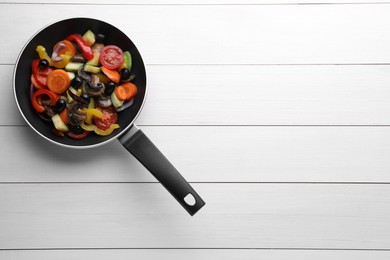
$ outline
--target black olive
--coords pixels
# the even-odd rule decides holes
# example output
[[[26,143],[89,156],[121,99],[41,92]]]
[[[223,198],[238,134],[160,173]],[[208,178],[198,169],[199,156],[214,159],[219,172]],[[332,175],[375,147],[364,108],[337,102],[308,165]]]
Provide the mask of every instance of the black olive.
[[[90,100],[90,96],[87,94],[85,93],[81,95],[81,98],[89,104]]]
[[[105,35],[101,34],[96,34],[96,42],[99,43],[104,43],[105,39]]]
[[[39,67],[42,69],[46,69],[49,65],[49,63],[47,59],[41,59],[39,62]]]
[[[76,134],[82,134],[84,131],[85,130],[78,125],[75,125],[69,124],[68,127],[70,131]]]
[[[114,90],[116,86],[117,85],[113,82],[108,82],[110,83],[106,84],[105,93],[107,95],[111,95]]]
[[[131,76],[130,71],[126,68],[124,68],[120,70],[120,74],[122,82],[123,81],[127,81],[130,77]]]
[[[65,109],[67,104],[65,100],[61,98],[61,99],[58,100],[55,105],[54,110],[56,113],[60,113],[61,112]]]
[[[78,88],[82,85],[83,81],[79,76],[74,76],[76,77],[72,80],[71,85],[72,87],[77,88]]]

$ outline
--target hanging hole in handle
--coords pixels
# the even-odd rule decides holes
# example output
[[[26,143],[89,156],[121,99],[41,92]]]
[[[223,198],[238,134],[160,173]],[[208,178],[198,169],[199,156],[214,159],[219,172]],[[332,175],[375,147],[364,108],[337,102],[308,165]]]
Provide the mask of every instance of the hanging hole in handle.
[[[194,197],[190,192],[189,194],[187,194],[184,198],[184,200],[188,205],[193,206],[196,204],[196,201]]]

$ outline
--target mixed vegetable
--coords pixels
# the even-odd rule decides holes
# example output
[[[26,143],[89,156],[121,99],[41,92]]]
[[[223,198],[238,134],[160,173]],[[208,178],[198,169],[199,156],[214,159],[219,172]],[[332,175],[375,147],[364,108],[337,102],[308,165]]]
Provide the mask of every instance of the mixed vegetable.
[[[53,123],[53,133],[58,136],[68,136],[75,139],[82,139],[92,132],[98,135],[105,136],[109,135],[116,129],[120,127],[117,123],[118,113],[133,104],[133,100],[137,92],[137,86],[131,82],[135,76],[131,73],[132,59],[129,51],[124,52],[116,45],[105,45],[105,36],[88,30],[84,35],[72,34],[54,45],[51,57],[44,46],[38,44],[36,51],[40,57],[32,61],[31,88],[31,104],[42,119]]]

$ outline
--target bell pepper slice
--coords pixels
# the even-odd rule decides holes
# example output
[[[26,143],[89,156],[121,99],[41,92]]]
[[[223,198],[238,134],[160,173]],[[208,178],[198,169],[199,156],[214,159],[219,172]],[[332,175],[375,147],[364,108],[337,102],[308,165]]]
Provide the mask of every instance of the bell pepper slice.
[[[51,58],[47,53],[45,47],[41,45],[38,45],[36,49],[37,53],[38,52],[40,59],[44,59],[48,60],[49,64],[49,66],[53,66],[53,62]]]
[[[87,125],[83,122],[79,125],[86,131],[93,131],[97,134],[101,136],[106,136],[111,134],[115,129],[120,128],[119,124],[112,124],[108,129],[104,130],[103,130],[99,128],[95,125],[94,124],[88,125]]]
[[[94,55],[91,48],[88,44],[82,37],[80,34],[70,34],[66,39],[66,40],[71,41],[75,41],[79,48],[80,48],[85,59],[89,60],[93,59]]]
[[[84,132],[80,134],[76,134],[72,132],[67,132],[66,134],[70,137],[74,139],[79,140],[84,138],[88,136],[89,132],[88,131],[84,131]]]
[[[34,60],[33,61],[31,65],[33,75],[37,83],[42,87],[46,87],[47,81],[47,75],[51,73],[53,70],[53,69],[49,67],[45,69],[41,69],[39,66],[39,62],[40,60],[39,58]]]
[[[61,54],[60,56],[62,59],[60,61],[56,62],[53,61],[53,66],[56,68],[65,68],[66,66],[70,61],[72,57],[71,55],[65,54]]]
[[[51,106],[54,106],[59,99],[60,99],[59,95],[56,94],[47,89],[40,89],[33,93],[31,100],[32,105],[35,110],[40,113],[45,111],[43,110],[45,110],[41,103],[42,97],[43,95],[47,95],[49,97]]]
[[[94,108],[83,108],[82,110],[85,114],[86,112],[86,117],[85,121],[87,124],[91,124],[92,122],[92,117],[102,118],[103,117],[103,113],[99,110]]]
[[[93,130],[97,128],[96,125],[92,124],[85,124],[85,123],[83,120],[80,125],[80,127],[86,131],[95,131]]]
[[[36,89],[41,89],[44,88],[40,85],[38,83],[35,78],[33,74],[31,74],[30,78],[31,82]]]
[[[105,136],[109,135],[116,129],[120,127],[119,124],[111,124],[111,125],[108,129],[104,130],[101,129],[97,127],[94,130],[95,133],[101,136]]]

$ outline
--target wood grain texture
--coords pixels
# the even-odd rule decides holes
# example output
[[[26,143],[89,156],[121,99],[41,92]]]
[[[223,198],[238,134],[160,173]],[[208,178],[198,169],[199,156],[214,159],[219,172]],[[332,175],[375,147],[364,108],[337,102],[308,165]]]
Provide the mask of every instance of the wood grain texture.
[[[370,66],[364,65],[332,66],[212,66],[148,65],[148,95],[144,108],[137,121],[139,125],[390,125],[390,66]],[[21,125],[25,124],[16,108],[12,91],[12,75],[14,66],[8,65],[0,65],[0,83],[4,88],[5,94],[0,96],[0,125]]]
[[[109,22],[123,30],[136,43],[147,64],[320,64],[385,63],[390,62],[390,35],[386,32],[390,31],[390,4],[338,5],[224,5],[210,6],[206,5],[194,6],[176,5],[114,6],[100,5],[81,8],[71,5],[60,6],[61,12],[57,12],[59,5],[24,5],[0,4],[0,17],[13,17],[13,19],[4,19],[0,25],[0,30],[5,38],[12,38],[14,45],[6,41],[0,41],[0,49],[7,50],[0,53],[0,64],[13,64],[23,46],[34,33],[46,25],[63,18],[85,16],[85,8],[94,9],[93,16]],[[106,11],[109,7],[115,9],[116,15]],[[131,19],[122,19],[130,15]]]
[[[150,127],[143,126],[142,129],[184,176],[190,182],[380,182],[389,183],[390,160],[390,132],[388,127],[245,127],[172,127],[162,126]],[[154,178],[117,141],[94,149],[84,150],[77,150],[59,147],[46,141],[27,127],[0,127],[0,152],[3,156],[0,160],[0,182],[155,182]],[[23,165],[19,162],[23,157]]]
[[[390,257],[390,221],[389,217],[390,123],[390,51],[390,1],[380,0],[243,0],[170,0],[124,1],[60,0],[53,3],[46,0],[20,1],[5,0],[0,2],[0,30],[4,39],[0,43],[0,81],[2,93],[0,99],[0,259],[12,260],[27,259],[257,259],[273,260],[302,259],[384,260]],[[191,183],[208,204],[194,217],[190,217],[150,174],[116,142],[91,150],[71,150],[58,147],[45,141],[27,127],[17,110],[12,95],[12,72],[18,53],[28,39],[43,26],[63,18],[85,16],[85,8],[93,9],[93,15],[114,24],[130,36],[142,53],[148,69],[149,97],[137,123]]]
[[[390,256],[390,252],[366,251],[355,251],[305,250],[280,250],[274,249],[270,250],[236,249],[204,249],[200,250],[192,249],[148,249],[126,250],[122,249],[110,250],[104,249],[92,250],[51,250],[47,251],[35,250],[0,251],[0,258],[10,260],[22,260],[26,259],[33,260],[74,260],[85,259],[104,260],[108,259],[125,260],[131,259],[144,260],[166,259],[177,260],[181,260],[184,258],[190,260],[202,259],[225,260],[241,259],[252,260],[289,260],[293,259],[306,260],[327,260],[331,259],[336,260],[364,260],[368,259],[383,260],[388,260]]]
[[[388,185],[310,185],[286,184],[282,185],[264,184],[193,184],[194,188],[201,194],[208,204],[194,217],[190,217],[180,205],[158,184],[0,184],[0,234],[1,248],[13,249],[36,248],[277,248],[390,249],[390,220],[387,214],[390,210]]]

